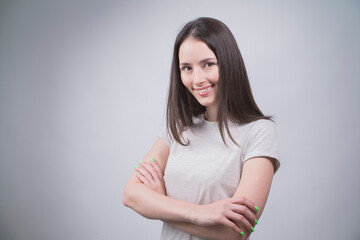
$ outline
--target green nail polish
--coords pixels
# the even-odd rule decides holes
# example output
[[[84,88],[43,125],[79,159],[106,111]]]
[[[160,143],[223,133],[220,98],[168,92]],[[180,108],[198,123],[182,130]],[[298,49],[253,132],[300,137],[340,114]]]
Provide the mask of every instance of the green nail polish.
[[[258,224],[258,220],[256,218],[255,220],[255,224],[257,225]]]
[[[138,175],[141,173],[137,172],[135,173]]]
[[[135,168],[138,168],[140,166],[136,165]]]
[[[156,161],[152,158],[150,158],[150,161],[152,162]]]
[[[254,232],[254,228],[252,227],[251,226],[251,231]]]
[[[244,232],[240,232],[241,235],[244,236]]]
[[[139,160],[139,163],[143,163],[145,162],[141,160],[140,162]]]
[[[254,207],[256,211],[259,211],[259,208],[255,205]]]

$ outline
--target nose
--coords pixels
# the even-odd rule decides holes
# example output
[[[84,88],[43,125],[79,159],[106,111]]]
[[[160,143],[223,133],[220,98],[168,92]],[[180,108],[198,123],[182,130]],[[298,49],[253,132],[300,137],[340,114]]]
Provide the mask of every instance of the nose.
[[[193,78],[193,83],[197,86],[202,86],[205,81],[204,75],[203,74],[203,70],[201,68],[197,67],[195,69],[194,67]]]

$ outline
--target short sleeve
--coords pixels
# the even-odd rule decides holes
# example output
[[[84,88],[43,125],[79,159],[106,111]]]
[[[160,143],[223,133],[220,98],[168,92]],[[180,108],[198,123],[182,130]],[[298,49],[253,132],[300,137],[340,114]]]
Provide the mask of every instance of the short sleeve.
[[[158,137],[162,139],[170,149],[172,142],[172,140],[170,138],[168,132],[167,134],[167,129],[166,127],[164,128],[158,133]]]
[[[276,134],[276,126],[274,122],[270,120],[258,120],[252,124],[254,124],[249,131],[247,146],[245,150],[244,158],[243,160],[244,162],[252,158],[257,157],[269,157],[275,159],[275,165],[274,174],[280,166],[279,156],[278,151],[278,144]]]

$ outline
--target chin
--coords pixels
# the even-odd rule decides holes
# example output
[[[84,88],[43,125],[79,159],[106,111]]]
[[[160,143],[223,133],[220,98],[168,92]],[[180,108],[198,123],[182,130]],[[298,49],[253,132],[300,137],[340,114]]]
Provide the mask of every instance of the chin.
[[[207,107],[208,107],[215,104],[215,101],[201,100],[199,101],[198,99],[198,101],[202,106]]]

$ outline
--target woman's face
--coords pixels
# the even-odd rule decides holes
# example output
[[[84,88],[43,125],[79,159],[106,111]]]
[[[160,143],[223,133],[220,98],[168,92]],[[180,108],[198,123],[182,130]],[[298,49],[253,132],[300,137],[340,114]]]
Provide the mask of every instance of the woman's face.
[[[190,37],[184,40],[179,49],[179,61],[180,73],[182,82],[202,106],[208,107],[213,107],[217,108],[218,102],[218,92],[219,70],[216,56],[208,46],[204,42]]]

